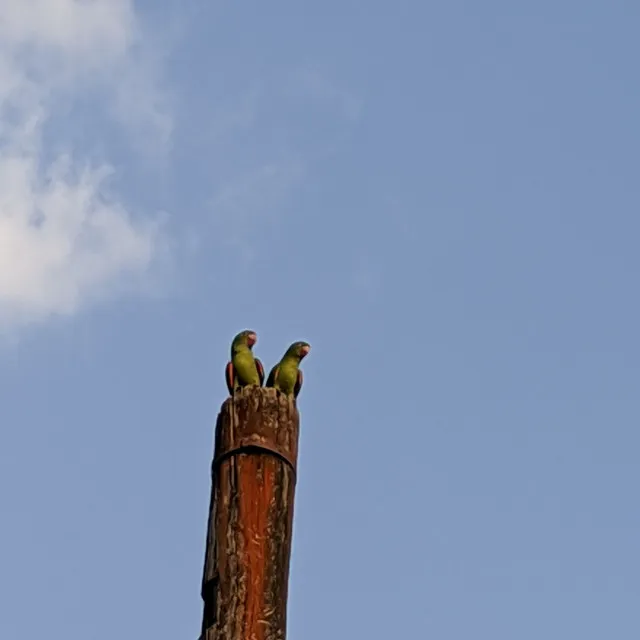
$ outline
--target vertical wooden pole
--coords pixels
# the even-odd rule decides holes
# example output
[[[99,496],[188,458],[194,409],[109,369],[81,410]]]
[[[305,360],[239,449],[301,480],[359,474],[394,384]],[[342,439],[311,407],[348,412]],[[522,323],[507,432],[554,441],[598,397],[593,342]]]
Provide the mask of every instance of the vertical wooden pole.
[[[291,545],[299,427],[299,415],[294,401],[273,389],[248,387],[224,402],[217,420],[212,475],[212,486],[202,592],[204,607],[201,640],[285,640],[289,568]]]

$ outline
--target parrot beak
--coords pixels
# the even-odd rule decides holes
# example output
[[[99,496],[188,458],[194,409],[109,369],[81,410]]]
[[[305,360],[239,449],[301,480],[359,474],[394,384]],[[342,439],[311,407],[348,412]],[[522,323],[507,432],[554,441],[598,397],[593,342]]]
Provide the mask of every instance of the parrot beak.
[[[308,345],[304,345],[306,346],[301,347],[300,352],[301,350],[301,355],[302,357],[306,356],[309,352],[310,350],[310,346]]]
[[[247,337],[247,342],[250,348],[256,344],[257,340],[257,336],[254,332]]]

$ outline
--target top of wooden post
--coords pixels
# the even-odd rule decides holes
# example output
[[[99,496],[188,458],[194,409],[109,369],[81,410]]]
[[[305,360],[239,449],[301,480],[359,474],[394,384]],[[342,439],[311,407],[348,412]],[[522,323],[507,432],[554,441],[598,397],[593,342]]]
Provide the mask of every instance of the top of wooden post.
[[[232,455],[242,452],[259,452],[270,453],[280,458],[290,466],[295,474],[297,465],[299,430],[299,416],[294,397],[286,395],[275,389],[249,386],[237,392],[223,403],[218,417],[215,440],[215,457],[213,463],[213,473],[222,461]]]

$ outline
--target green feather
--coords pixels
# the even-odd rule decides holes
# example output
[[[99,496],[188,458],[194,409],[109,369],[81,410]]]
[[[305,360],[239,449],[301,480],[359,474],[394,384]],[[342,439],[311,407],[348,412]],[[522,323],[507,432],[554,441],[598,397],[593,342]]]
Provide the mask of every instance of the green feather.
[[[243,387],[249,385],[255,385],[260,386],[260,379],[254,356],[249,341],[249,337],[256,334],[253,331],[247,330],[238,334],[234,339],[231,346],[231,360],[235,371],[236,387]]]
[[[299,379],[301,383],[301,373],[299,369],[300,362],[307,354],[310,348],[309,344],[305,342],[294,342],[287,350],[283,357],[278,364],[273,367],[269,375],[266,386],[275,388],[287,395],[296,395],[300,388],[296,389]]]

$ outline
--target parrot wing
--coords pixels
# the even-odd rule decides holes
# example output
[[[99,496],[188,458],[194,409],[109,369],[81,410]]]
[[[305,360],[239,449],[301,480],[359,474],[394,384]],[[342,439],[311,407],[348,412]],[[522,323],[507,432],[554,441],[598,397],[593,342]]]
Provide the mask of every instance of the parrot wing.
[[[301,389],[303,382],[303,375],[302,371],[298,368],[297,375],[297,379],[294,388],[294,396],[296,399]]]
[[[274,387],[279,365],[275,365],[271,370],[267,380],[266,387]]]
[[[263,386],[264,384],[265,375],[264,368],[261,362],[258,358],[254,358],[255,360],[257,370],[260,381],[260,386]]]
[[[226,383],[230,394],[232,397],[234,393],[235,379],[235,371],[233,366],[233,362],[229,361],[225,369],[225,375]]]

